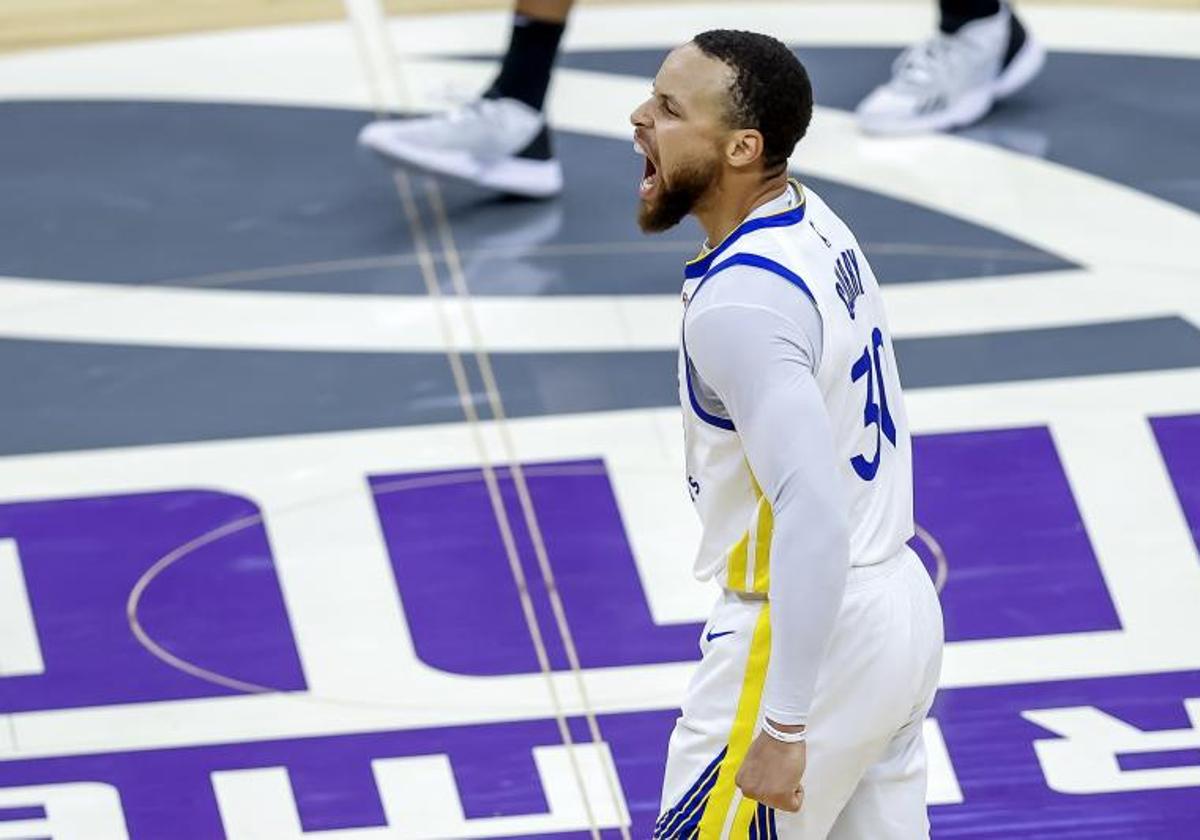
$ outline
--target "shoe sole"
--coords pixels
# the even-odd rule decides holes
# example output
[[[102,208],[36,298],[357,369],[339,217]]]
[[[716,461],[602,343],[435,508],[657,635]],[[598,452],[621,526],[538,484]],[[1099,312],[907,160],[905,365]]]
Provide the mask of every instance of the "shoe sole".
[[[561,193],[563,182],[561,164],[555,159],[542,161],[513,157],[503,158],[485,163],[465,153],[440,151],[394,143],[384,146],[367,141],[363,144],[391,163],[466,182],[478,186],[514,195],[532,198],[549,198]]]
[[[1013,59],[989,87],[966,94],[952,107],[924,117],[899,121],[859,119],[860,126],[864,132],[877,135],[900,135],[944,131],[969,126],[983,118],[992,108],[996,102],[1011,96],[1026,86],[1043,68],[1046,58],[1045,49],[1033,37],[1029,37]]]
[[[499,161],[485,168],[476,182],[481,186],[515,195],[533,198],[548,198],[562,193],[563,179],[561,164],[555,159],[541,161],[524,158],[510,157]]]
[[[995,101],[995,94],[991,88],[972,91],[963,95],[954,105],[938,112],[919,117],[900,120],[876,119],[859,117],[860,128],[867,134],[892,136],[920,134],[947,130],[972,124],[982,118],[992,107]]]

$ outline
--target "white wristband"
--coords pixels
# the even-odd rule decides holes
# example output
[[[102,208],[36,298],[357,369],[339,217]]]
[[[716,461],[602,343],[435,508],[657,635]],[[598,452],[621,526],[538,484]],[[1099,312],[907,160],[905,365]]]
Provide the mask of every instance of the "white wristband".
[[[785,743],[792,744],[804,742],[806,739],[806,730],[795,732],[784,732],[776,728],[765,718],[761,722],[762,732],[775,740]]]

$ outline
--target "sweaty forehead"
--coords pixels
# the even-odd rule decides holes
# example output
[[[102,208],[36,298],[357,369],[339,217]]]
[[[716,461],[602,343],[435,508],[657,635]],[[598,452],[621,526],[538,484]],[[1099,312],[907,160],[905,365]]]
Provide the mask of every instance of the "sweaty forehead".
[[[685,108],[710,110],[715,114],[724,114],[730,84],[733,78],[733,70],[727,64],[706,54],[693,44],[689,43],[675,49],[665,59],[655,79],[655,88],[658,93],[672,97]]]

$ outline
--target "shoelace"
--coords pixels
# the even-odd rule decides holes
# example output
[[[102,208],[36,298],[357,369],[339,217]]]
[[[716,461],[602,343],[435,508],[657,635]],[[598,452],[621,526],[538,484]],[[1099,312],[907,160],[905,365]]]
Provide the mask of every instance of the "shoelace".
[[[924,88],[954,73],[957,66],[964,62],[972,50],[972,46],[963,39],[939,34],[905,50],[896,60],[893,65],[894,81],[904,86],[914,88]]]

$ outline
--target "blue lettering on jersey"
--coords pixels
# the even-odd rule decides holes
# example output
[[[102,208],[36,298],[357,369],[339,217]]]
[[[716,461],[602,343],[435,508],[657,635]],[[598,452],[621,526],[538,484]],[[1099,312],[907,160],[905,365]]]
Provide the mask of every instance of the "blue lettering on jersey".
[[[883,448],[881,434],[895,447],[897,440],[897,430],[888,406],[881,349],[885,349],[883,336],[879,327],[872,331],[872,344],[870,348],[864,347],[862,354],[852,367],[851,380],[855,383],[866,376],[867,390],[864,411],[864,428],[875,427],[876,438],[874,455],[869,461],[863,453],[851,458],[851,465],[863,481],[873,481],[879,468]],[[878,388],[878,401],[875,396],[876,384]]]
[[[855,318],[855,303],[858,297],[864,293],[856,253],[851,249],[847,249],[840,254],[835,264],[835,273],[837,277],[836,287],[838,295],[846,306],[851,318]]]

